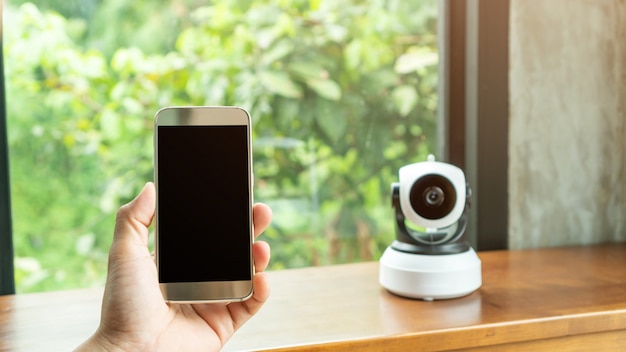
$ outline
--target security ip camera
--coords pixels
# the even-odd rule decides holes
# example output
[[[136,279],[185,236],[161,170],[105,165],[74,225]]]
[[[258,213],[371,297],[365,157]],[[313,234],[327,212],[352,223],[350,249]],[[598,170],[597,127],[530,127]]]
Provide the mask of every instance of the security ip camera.
[[[399,169],[399,182],[392,184],[391,191],[392,205],[395,210],[396,226],[396,238],[386,250],[380,260],[380,274],[379,278],[381,285],[393,293],[402,296],[427,300],[455,298],[469,294],[482,285],[480,260],[465,238],[467,215],[471,193],[462,170],[453,165],[435,161],[434,156],[430,155],[427,161],[407,165]]]

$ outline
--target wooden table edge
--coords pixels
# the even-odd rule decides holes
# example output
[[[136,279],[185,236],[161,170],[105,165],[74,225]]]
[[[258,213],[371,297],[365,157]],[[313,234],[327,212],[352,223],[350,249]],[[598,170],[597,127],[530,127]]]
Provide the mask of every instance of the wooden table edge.
[[[566,337],[623,330],[626,332],[626,309],[579,314],[575,314],[528,320],[513,321],[504,323],[497,323],[422,332],[416,332],[370,338],[338,341],[297,346],[287,346],[269,349],[262,349],[257,351],[297,352],[332,351],[393,351],[397,350],[424,351],[446,351],[475,348]]]

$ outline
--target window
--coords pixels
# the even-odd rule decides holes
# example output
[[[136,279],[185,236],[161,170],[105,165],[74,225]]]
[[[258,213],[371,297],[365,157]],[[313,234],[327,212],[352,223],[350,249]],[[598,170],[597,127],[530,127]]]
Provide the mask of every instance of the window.
[[[131,199],[152,175],[152,118],[159,107],[170,105],[235,105],[247,108],[253,119],[255,199],[269,204],[274,209],[274,222],[263,238],[272,244],[272,269],[377,259],[395,235],[388,191],[400,166],[425,159],[437,147],[437,1],[231,0],[133,1],[113,0],[33,1],[9,0],[4,9],[4,57],[16,282],[18,293],[102,285],[106,271],[106,257],[117,207]]]

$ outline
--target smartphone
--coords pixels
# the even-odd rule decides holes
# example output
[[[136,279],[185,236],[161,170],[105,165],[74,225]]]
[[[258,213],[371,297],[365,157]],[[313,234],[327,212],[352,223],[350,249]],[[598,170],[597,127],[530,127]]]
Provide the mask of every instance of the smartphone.
[[[251,120],[249,114],[243,109],[235,107],[167,107],[158,111],[155,116],[154,144],[155,148],[155,183],[157,196],[155,222],[155,253],[160,289],[166,301],[184,303],[242,301],[252,296],[253,260],[252,256],[253,230],[252,210],[253,198],[252,158],[251,149]]]

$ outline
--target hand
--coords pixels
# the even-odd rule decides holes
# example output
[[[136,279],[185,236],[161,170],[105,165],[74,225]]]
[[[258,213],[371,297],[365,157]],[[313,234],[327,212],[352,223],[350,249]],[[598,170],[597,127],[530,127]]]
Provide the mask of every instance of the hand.
[[[154,184],[148,183],[134,200],[120,208],[117,215],[113,241],[109,254],[108,274],[104,293],[100,325],[96,333],[81,345],[77,350],[114,350],[133,351],[140,350],[189,351],[193,350],[214,351],[221,349],[234,332],[259,310],[269,296],[269,283],[263,272],[269,261],[270,251],[268,243],[257,241],[252,247],[255,268],[253,297],[243,302],[199,304],[169,304],[164,301],[159,288],[156,266],[148,248],[148,229],[153,219],[155,207],[155,191]],[[267,228],[271,220],[271,209],[263,204],[256,204],[253,209],[254,229],[255,237]]]

